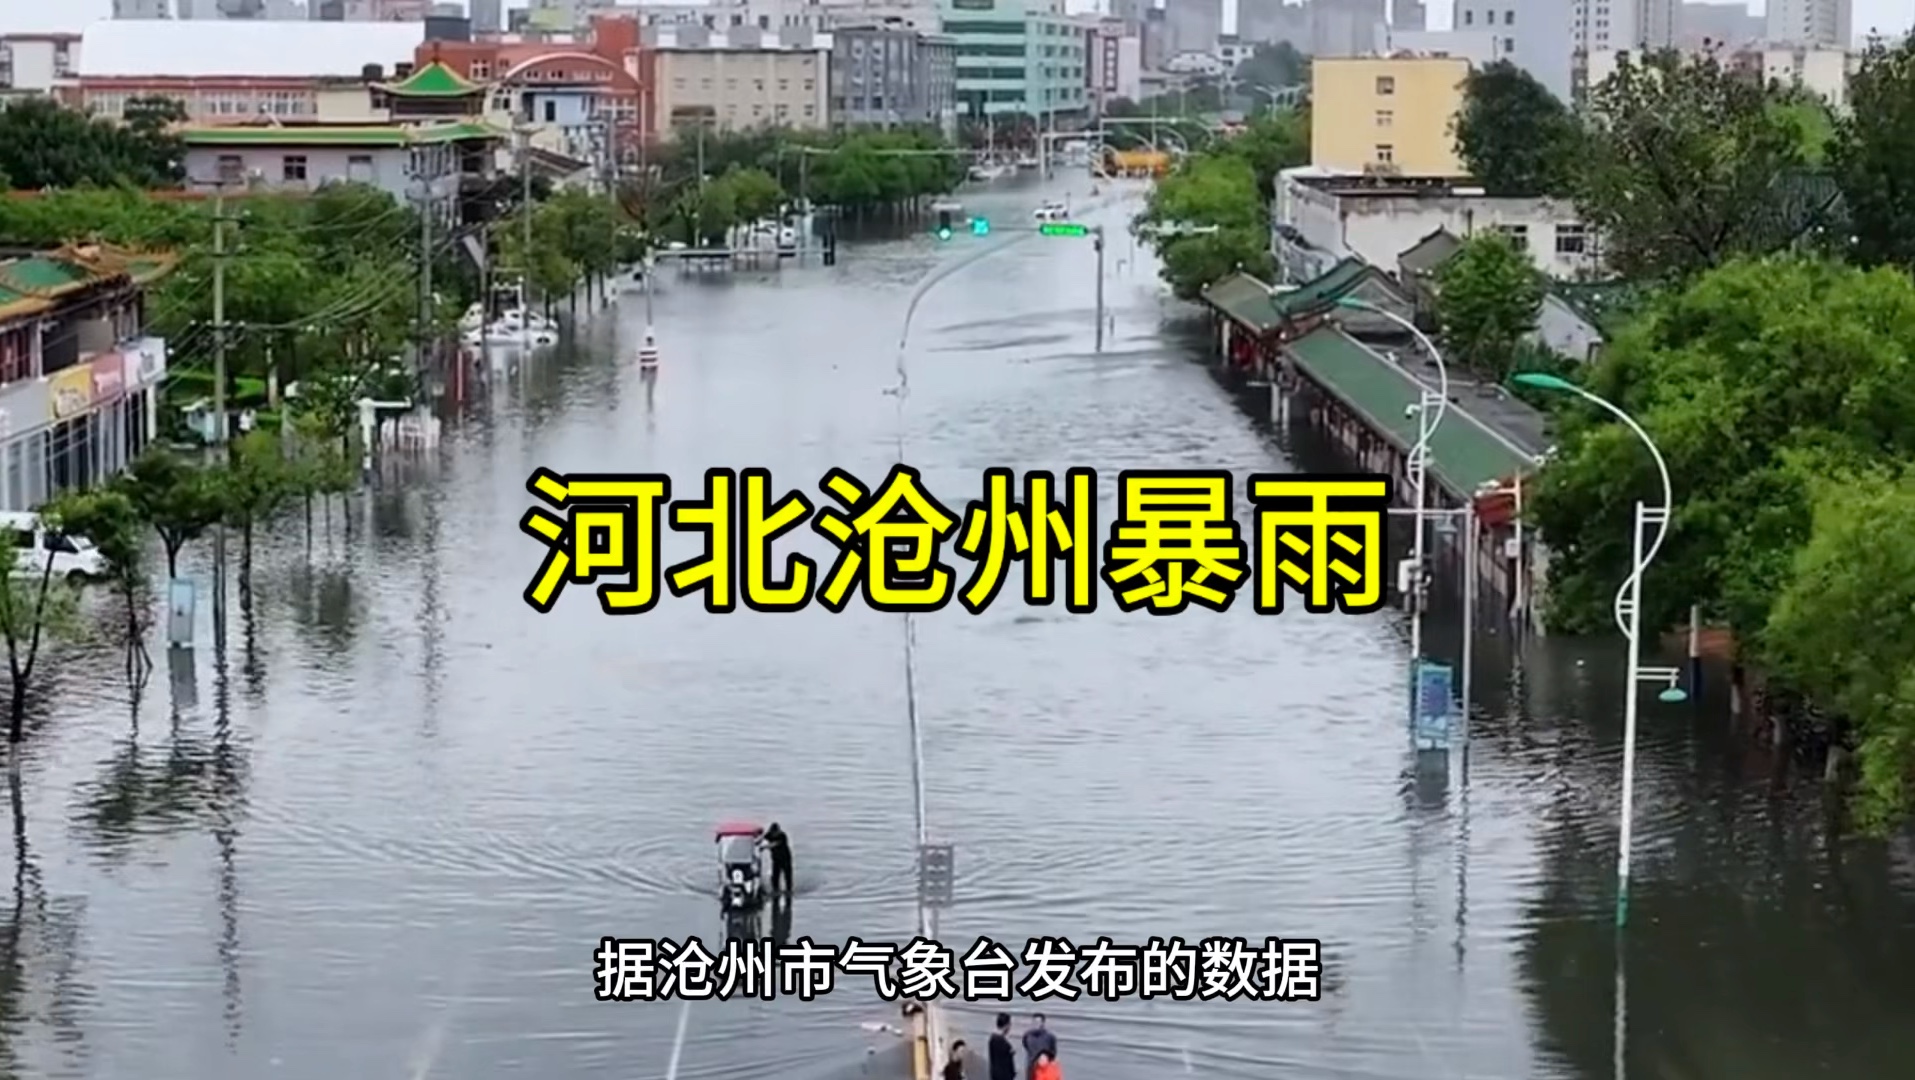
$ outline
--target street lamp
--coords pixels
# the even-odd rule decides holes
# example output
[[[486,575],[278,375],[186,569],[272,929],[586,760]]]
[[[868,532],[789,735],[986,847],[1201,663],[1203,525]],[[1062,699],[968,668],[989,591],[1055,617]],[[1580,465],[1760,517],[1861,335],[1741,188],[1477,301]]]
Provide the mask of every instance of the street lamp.
[[[1426,474],[1430,443],[1447,409],[1449,384],[1446,362],[1433,342],[1408,319],[1358,298],[1346,297],[1335,301],[1339,307],[1363,311],[1383,317],[1408,331],[1432,358],[1438,373],[1438,387],[1433,393],[1419,381],[1420,396],[1418,404],[1410,407],[1418,417],[1418,437],[1409,454],[1408,468],[1414,502],[1414,534],[1411,559],[1413,583],[1409,590],[1412,605],[1411,644],[1413,664],[1419,668],[1422,661],[1422,621],[1425,604],[1424,592],[1427,520]],[[1416,670],[1412,670],[1412,694],[1416,693]]]
[[[1679,684],[1679,668],[1644,666],[1641,662],[1641,579],[1663,544],[1673,504],[1671,477],[1659,448],[1637,421],[1615,404],[1562,378],[1533,372],[1513,374],[1512,381],[1521,386],[1572,394],[1595,404],[1625,424],[1647,446],[1660,476],[1663,497],[1660,506],[1652,508],[1640,500],[1635,503],[1631,572],[1617,592],[1613,608],[1617,624],[1625,638],[1628,652],[1625,707],[1620,847],[1618,856],[1616,924],[1619,929],[1626,924],[1632,840],[1636,742],[1640,684],[1662,685],[1658,700],[1676,704],[1688,698]],[[1655,532],[1645,546],[1645,535],[1651,527]]]

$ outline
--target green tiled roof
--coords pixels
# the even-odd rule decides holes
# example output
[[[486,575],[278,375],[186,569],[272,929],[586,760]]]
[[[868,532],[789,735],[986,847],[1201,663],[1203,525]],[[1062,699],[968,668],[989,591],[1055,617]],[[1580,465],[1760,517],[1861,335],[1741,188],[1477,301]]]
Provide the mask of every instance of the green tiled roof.
[[[1398,257],[1400,267],[1410,273],[1421,274],[1432,273],[1442,266],[1461,249],[1463,242],[1445,228],[1440,227],[1419,240],[1416,244],[1402,252]]]
[[[478,121],[415,126],[385,125],[346,126],[232,126],[187,128],[179,134],[188,147],[251,146],[313,146],[328,145],[401,147],[411,145],[504,137],[504,132]]]
[[[0,263],[0,318],[10,318],[37,313],[54,307],[60,297],[94,283],[123,273],[139,284],[150,282],[173,268],[173,257],[157,254],[138,254],[94,246],[86,248],[64,248],[59,251]]]
[[[1408,409],[1419,402],[1423,388],[1412,376],[1332,326],[1323,326],[1286,347],[1298,368],[1338,397],[1370,426],[1407,452],[1418,438],[1418,419]],[[1468,499],[1484,484],[1499,481],[1534,467],[1532,457],[1452,402],[1430,443],[1430,470],[1457,498]]]
[[[1269,286],[1249,275],[1238,273],[1225,278],[1203,291],[1202,300],[1232,319],[1261,333],[1274,329],[1292,320],[1323,313],[1374,274],[1374,267],[1352,256],[1343,260],[1319,277],[1286,292],[1271,293]]]
[[[380,89],[395,96],[452,98],[470,96],[483,88],[436,60],[413,72],[406,79],[393,83],[380,84]]]
[[[1204,302],[1235,321],[1251,328],[1260,334],[1281,325],[1281,318],[1271,299],[1269,288],[1255,277],[1241,273],[1235,273],[1216,282],[1204,289],[1201,295]]]

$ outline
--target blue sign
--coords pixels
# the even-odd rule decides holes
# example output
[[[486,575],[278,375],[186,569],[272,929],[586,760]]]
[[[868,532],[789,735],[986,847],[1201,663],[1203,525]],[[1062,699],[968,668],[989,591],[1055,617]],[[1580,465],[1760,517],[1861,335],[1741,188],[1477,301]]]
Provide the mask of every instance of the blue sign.
[[[1452,672],[1451,666],[1429,661],[1419,661],[1415,666],[1415,705],[1413,719],[1413,737],[1417,750],[1446,750],[1450,747],[1453,716]]]

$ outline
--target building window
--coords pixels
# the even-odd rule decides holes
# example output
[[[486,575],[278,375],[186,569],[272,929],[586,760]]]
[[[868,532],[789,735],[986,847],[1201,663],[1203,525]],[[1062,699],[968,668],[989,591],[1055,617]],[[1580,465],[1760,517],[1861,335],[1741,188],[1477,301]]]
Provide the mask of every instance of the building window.
[[[1393,126],[1393,121],[1394,115],[1392,110],[1377,110],[1375,114],[1375,123],[1378,128],[1388,128]]]
[[[282,179],[289,182],[304,182],[307,178],[307,157],[298,155],[290,155],[283,158],[282,165]]]
[[[1555,238],[1555,250],[1558,255],[1581,256],[1588,252],[1588,232],[1586,226],[1579,224],[1564,224],[1557,227]]]
[[[1494,230],[1511,240],[1519,248],[1526,248],[1528,241],[1528,226],[1523,224],[1494,225]]]
[[[1505,14],[1504,25],[1514,25],[1515,14],[1516,14],[1514,10],[1506,10]]]
[[[1513,38],[1503,38],[1503,46],[1505,54],[1512,54],[1515,50],[1515,42]]]
[[[1392,163],[1394,159],[1394,149],[1392,144],[1377,144],[1375,147],[1375,160],[1379,163]]]
[[[1375,93],[1379,96],[1393,96],[1395,89],[1395,81],[1393,76],[1378,76],[1375,80]]]
[[[1464,26],[1473,25],[1473,20],[1474,12],[1470,10],[1466,10],[1464,13]]]
[[[224,183],[236,182],[242,179],[244,170],[243,158],[239,155],[220,155],[217,160],[217,180]]]
[[[488,80],[491,76],[491,64],[489,60],[473,60],[469,66],[469,78],[473,80]]]

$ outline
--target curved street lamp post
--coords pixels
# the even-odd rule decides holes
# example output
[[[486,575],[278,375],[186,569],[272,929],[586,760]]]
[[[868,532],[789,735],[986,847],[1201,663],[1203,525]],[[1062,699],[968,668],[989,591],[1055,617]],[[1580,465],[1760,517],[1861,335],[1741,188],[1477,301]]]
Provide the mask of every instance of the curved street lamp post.
[[[1414,408],[1418,421],[1418,437],[1409,454],[1408,471],[1413,491],[1414,535],[1409,566],[1410,580],[1402,586],[1411,603],[1412,701],[1416,696],[1418,672],[1422,663],[1422,627],[1426,598],[1427,475],[1429,446],[1447,409],[1449,390],[1447,366],[1440,352],[1429,338],[1409,320],[1361,299],[1347,297],[1335,301],[1338,307],[1379,315],[1409,332],[1432,359],[1437,369],[1438,385],[1432,392],[1419,381],[1420,399]]]
[[[1661,685],[1659,700],[1674,704],[1688,699],[1680,684],[1680,668],[1647,666],[1641,663],[1641,579],[1664,542],[1673,503],[1671,477],[1658,447],[1637,421],[1617,405],[1562,378],[1544,373],[1517,373],[1511,379],[1519,385],[1575,395],[1608,412],[1626,425],[1649,450],[1659,475],[1662,491],[1661,505],[1652,507],[1640,500],[1635,503],[1632,545],[1632,570],[1619,589],[1613,607],[1616,622],[1626,641],[1627,661],[1620,838],[1617,868],[1616,926],[1620,929],[1627,921],[1633,827],[1635,755],[1641,685]]]

